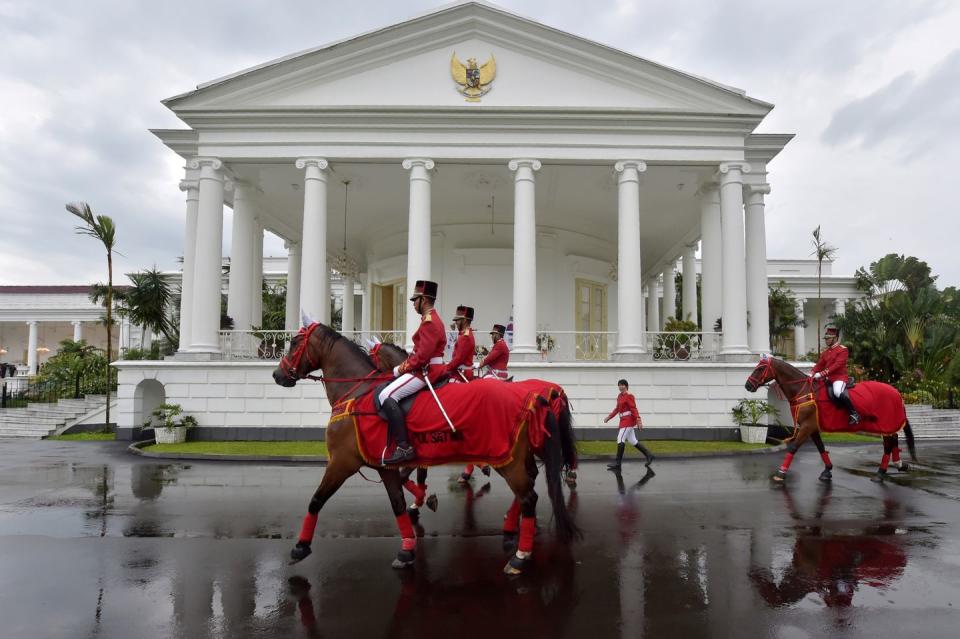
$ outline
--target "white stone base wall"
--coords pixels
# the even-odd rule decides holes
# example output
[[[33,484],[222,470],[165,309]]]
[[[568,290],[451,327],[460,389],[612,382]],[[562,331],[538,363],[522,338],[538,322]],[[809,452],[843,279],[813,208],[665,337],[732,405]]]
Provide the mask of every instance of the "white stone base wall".
[[[601,420],[615,408],[618,378],[627,378],[646,428],[733,428],[730,410],[740,398],[767,398],[766,390],[751,395],[743,386],[755,363],[514,363],[509,369],[516,379],[542,378],[564,386],[571,401],[577,429],[617,426],[616,418],[604,426]],[[138,361],[118,362],[119,376],[117,423],[119,428],[138,428],[151,409],[136,388],[145,380],[155,380],[163,385],[165,402],[181,404],[185,413],[195,416],[201,427],[325,427],[331,411],[321,383],[303,380],[291,389],[275,385],[271,375],[276,366],[274,362],[212,362]],[[782,419],[789,424],[789,414],[783,411]]]

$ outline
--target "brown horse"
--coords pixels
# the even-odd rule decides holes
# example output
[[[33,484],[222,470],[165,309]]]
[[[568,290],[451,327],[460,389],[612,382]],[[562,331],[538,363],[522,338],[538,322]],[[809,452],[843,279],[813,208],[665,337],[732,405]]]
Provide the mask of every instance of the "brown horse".
[[[292,340],[289,351],[273,374],[276,384],[290,388],[319,368],[327,397],[333,407],[370,392],[382,377],[366,352],[331,328],[314,322],[302,329]],[[497,469],[516,496],[504,525],[505,533],[513,533],[519,529],[518,549],[503,569],[508,574],[520,574],[530,560],[536,526],[536,505],[538,497],[534,489],[536,462],[525,422],[520,427],[510,462]],[[359,448],[356,434],[350,420],[331,420],[326,430],[328,464],[319,486],[310,502],[297,543],[291,552],[292,563],[309,556],[319,511],[345,480],[367,465]],[[544,463],[547,488],[551,503],[557,539],[567,544],[581,534],[567,510],[562,491],[561,466],[574,463],[575,452],[572,440],[561,443],[565,433],[572,433],[570,411],[564,396],[559,417],[547,410],[545,422],[547,436],[542,451],[537,451]],[[393,563],[394,568],[406,568],[414,565],[416,538],[406,507],[400,471],[395,467],[370,466],[380,474],[402,537],[401,549]]]
[[[819,478],[824,481],[832,480],[832,464],[821,437],[816,394],[822,382],[814,380],[805,373],[781,360],[764,355],[745,383],[745,388],[751,392],[768,383],[775,381],[790,403],[797,429],[792,437],[788,439],[787,453],[781,466],[771,479],[777,482],[783,482],[796,452],[808,438],[812,439],[821,455],[825,468]],[[907,470],[907,465],[901,463],[897,436],[902,425],[911,457],[916,462],[916,454],[914,438],[909,421],[899,424],[883,424],[882,438],[884,450],[878,470],[872,480],[879,482],[885,479],[891,456],[901,471]],[[863,382],[876,386],[878,390],[886,395],[895,394],[902,408],[902,399],[894,387],[876,382]],[[848,432],[864,430],[864,423],[842,429]]]

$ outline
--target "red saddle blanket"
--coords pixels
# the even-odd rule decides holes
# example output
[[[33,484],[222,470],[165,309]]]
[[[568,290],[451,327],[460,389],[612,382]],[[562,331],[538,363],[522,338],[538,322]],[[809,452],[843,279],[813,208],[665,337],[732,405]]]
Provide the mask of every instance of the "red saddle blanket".
[[[407,417],[408,433],[417,453],[416,466],[430,466],[451,463],[483,462],[498,467],[509,463],[522,425],[527,423],[527,437],[534,449],[540,449],[547,434],[545,423],[548,410],[558,417],[566,400],[562,390],[558,385],[542,380],[529,380],[511,383],[483,379],[464,384],[447,384],[436,392],[456,431],[451,429],[429,390],[425,389],[418,394]],[[372,392],[335,408],[330,420],[351,419],[355,428],[359,449],[367,464],[380,465],[387,448],[387,424],[375,413]],[[545,399],[547,404],[540,403],[539,398]]]
[[[825,384],[816,384],[815,389],[815,401],[820,429],[825,432],[860,431],[884,435],[896,433],[903,428],[907,420],[905,407],[899,392],[893,387],[885,383],[870,381],[858,382],[848,393],[861,418],[860,424],[849,426],[849,413],[829,399]],[[794,420],[796,421],[799,407],[811,404],[811,400],[792,406]]]

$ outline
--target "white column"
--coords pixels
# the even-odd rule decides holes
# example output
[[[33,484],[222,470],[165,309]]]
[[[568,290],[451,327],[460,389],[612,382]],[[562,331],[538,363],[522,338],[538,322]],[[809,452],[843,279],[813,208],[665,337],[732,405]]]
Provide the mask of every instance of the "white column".
[[[743,173],[749,172],[750,168],[746,162],[726,162],[719,165],[721,208],[722,270],[722,343],[721,354],[749,354],[747,328],[746,285],[744,241],[743,195],[742,189]]]
[[[514,172],[514,253],[513,276],[513,343],[511,351],[519,356],[520,361],[539,356],[536,346],[537,311],[536,306],[536,235],[535,172],[541,168],[540,161],[533,159],[513,159],[508,164],[509,171]]]
[[[118,350],[122,351],[130,348],[130,326],[128,317],[125,316],[120,319],[119,326]]]
[[[247,330],[251,329],[252,313],[252,298],[251,283],[255,266],[255,243],[256,223],[254,217],[253,186],[243,181],[234,181],[232,185],[234,192],[233,219],[227,307],[227,313],[233,320],[235,330]]]
[[[296,168],[305,170],[302,244],[301,262],[300,303],[301,309],[314,319],[329,325],[330,295],[330,281],[327,260],[327,160],[319,158],[301,158],[296,161]]]
[[[183,352],[188,351],[190,346],[193,320],[193,309],[196,249],[199,191],[199,180],[182,180],[179,185],[180,190],[187,192],[184,243],[184,248],[180,294],[180,326],[178,351]],[[126,348],[127,344],[121,343],[119,348]]]
[[[371,287],[369,274],[361,274],[361,286],[362,288],[360,329],[365,336],[370,332],[371,318]]]
[[[197,231],[195,261],[192,322],[190,351],[197,353],[219,353],[219,345],[222,251],[224,189],[221,160],[214,158],[196,158],[190,161],[191,168],[200,170],[199,183]]]
[[[835,317],[841,317],[845,315],[846,303],[846,299],[842,298],[836,298],[834,301],[834,313]]]
[[[642,292],[640,285],[642,281],[639,176],[647,167],[642,160],[624,160],[615,163],[615,170],[619,174],[618,181],[618,332],[615,359],[624,360],[637,359],[637,355],[646,351],[643,331],[645,324]]]
[[[682,311],[683,319],[691,321],[696,324],[699,322],[697,304],[696,260],[695,253],[697,246],[696,242],[685,245],[682,260]]]
[[[300,325],[300,290],[301,264],[300,243],[287,241],[285,245],[288,252],[287,279],[285,314],[285,327],[287,331],[297,331]]]
[[[403,168],[409,172],[408,246],[407,257],[407,271],[406,296],[411,297],[417,280],[431,280],[431,172],[435,165],[433,160],[425,158],[409,158],[402,162]],[[406,336],[404,342],[408,349],[412,346],[412,336],[419,325],[421,318],[409,307],[406,316]]]
[[[708,183],[701,186],[700,192],[701,210],[701,302],[702,330],[706,332],[714,331],[714,326],[722,314],[721,301],[722,254],[720,199],[718,183]]]
[[[749,312],[748,343],[750,350],[757,353],[769,353],[770,349],[767,259],[765,229],[765,214],[764,196],[770,192],[770,185],[751,185],[744,188],[747,200],[745,215],[745,256],[747,308]]]
[[[354,296],[355,280],[352,275],[344,275],[342,279],[343,285],[343,297],[341,318],[343,331],[351,332],[355,330]]]
[[[805,343],[805,326],[802,325],[802,320],[804,320],[804,306],[806,302],[805,298],[796,298],[797,318],[801,323],[794,327],[795,357],[798,361],[806,354],[807,350]]]
[[[676,298],[675,263],[671,262],[662,272],[663,284],[663,295],[662,324],[665,324],[669,317],[676,319]]]
[[[658,284],[655,279],[648,284],[646,315],[647,327],[647,332],[656,332],[660,331],[659,297],[658,294]]]
[[[251,300],[250,323],[254,326],[262,326],[263,322],[262,314],[263,286],[264,272],[263,253],[264,228],[259,219],[255,218],[253,245],[253,263],[251,284]]]
[[[83,330],[82,321],[78,320],[75,320],[70,323],[73,325],[73,342],[80,342],[83,338]]]
[[[38,343],[38,325],[37,321],[28,321],[28,336],[27,363],[29,375],[36,375],[38,368],[38,355],[37,351]]]

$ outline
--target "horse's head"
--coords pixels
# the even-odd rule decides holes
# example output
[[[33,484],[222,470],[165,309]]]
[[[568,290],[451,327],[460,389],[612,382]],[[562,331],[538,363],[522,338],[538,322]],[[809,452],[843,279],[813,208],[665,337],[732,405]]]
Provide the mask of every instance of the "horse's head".
[[[319,346],[314,338],[322,324],[313,321],[308,317],[304,315],[303,326],[291,341],[289,349],[273,373],[273,378],[277,384],[286,387],[293,387],[298,380],[305,377],[315,370],[320,367]]]
[[[401,347],[391,343],[381,343],[377,342],[369,348],[369,354],[372,361],[378,370],[382,372],[391,372],[394,368],[407,359],[408,353]]]
[[[748,378],[745,384],[745,388],[750,392],[756,392],[758,388],[766,384],[775,379],[775,372],[772,359],[769,355],[764,354]]]

